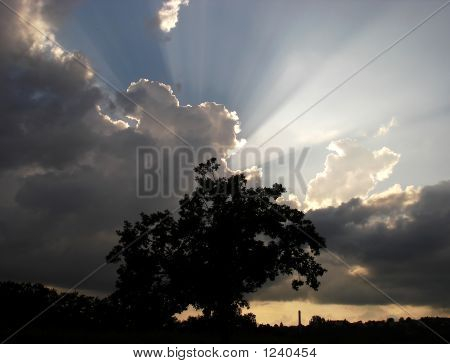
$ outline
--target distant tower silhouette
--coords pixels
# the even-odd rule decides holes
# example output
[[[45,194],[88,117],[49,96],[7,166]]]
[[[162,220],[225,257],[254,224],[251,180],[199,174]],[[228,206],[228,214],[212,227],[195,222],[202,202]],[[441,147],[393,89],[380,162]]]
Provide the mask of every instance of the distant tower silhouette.
[[[301,310],[298,310],[298,327],[302,327],[301,318]]]

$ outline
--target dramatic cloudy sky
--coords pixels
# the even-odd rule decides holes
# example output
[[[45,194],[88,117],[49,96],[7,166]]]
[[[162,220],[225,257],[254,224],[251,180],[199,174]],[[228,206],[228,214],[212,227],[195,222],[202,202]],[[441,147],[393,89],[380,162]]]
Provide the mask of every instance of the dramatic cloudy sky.
[[[444,9],[279,134],[275,133],[444,4],[440,1],[281,1],[157,0],[116,1],[6,0],[0,6],[0,280],[38,281],[57,288],[68,288],[102,263],[116,240],[115,232],[124,219],[135,220],[140,212],[177,207],[177,197],[138,198],[136,188],[136,147],[149,146],[161,150],[166,146],[210,146],[231,170],[246,170],[257,184],[284,180],[289,192],[279,201],[304,210],[327,239],[330,250],[319,257],[328,270],[318,293],[310,290],[291,291],[288,280],[278,279],[250,297],[259,322],[295,322],[297,308],[302,308],[306,320],[315,313],[329,318],[368,319],[396,316],[450,315],[450,166],[450,95],[450,6]],[[107,267],[79,288],[86,292],[106,295],[114,285],[114,267]]]

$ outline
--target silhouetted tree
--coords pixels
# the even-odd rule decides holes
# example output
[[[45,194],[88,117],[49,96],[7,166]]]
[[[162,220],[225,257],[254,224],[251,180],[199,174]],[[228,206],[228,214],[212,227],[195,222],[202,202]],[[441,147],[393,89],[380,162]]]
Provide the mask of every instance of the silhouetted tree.
[[[107,257],[108,261],[121,263],[117,271],[116,291],[109,297],[120,314],[126,326],[131,327],[160,327],[171,323],[173,315],[186,309],[188,304],[184,303],[186,296],[180,286],[174,285],[174,279],[178,274],[177,250],[179,245],[176,229],[177,223],[168,210],[147,215],[141,212],[141,221],[132,224],[126,220],[122,231],[117,231],[120,238],[118,245],[114,247]]]
[[[325,242],[302,212],[275,201],[286,191],[282,185],[276,183],[271,187],[248,188],[245,175],[239,174],[224,178],[218,175],[219,165],[214,158],[195,167],[197,187],[191,195],[187,195],[181,200],[177,219],[167,211],[155,213],[151,215],[141,214],[141,220],[133,225],[126,221],[123,230],[119,231],[120,241],[107,258],[113,261],[121,261],[116,295],[127,313],[146,313],[148,318],[155,317],[160,323],[166,320],[174,313],[184,309],[189,304],[203,311],[205,317],[216,321],[221,325],[233,322],[240,314],[242,307],[248,307],[246,295],[257,290],[266,282],[280,275],[294,275],[292,286],[296,291],[305,283],[314,289],[319,287],[318,279],[325,271],[315,259]],[[141,234],[145,236],[136,241]]]

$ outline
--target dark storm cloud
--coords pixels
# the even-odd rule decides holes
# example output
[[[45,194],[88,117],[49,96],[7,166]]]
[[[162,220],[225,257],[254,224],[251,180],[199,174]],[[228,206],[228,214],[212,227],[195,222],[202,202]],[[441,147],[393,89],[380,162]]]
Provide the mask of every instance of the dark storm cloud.
[[[431,186],[426,186],[419,192],[410,190],[393,192],[364,202],[360,199],[353,199],[338,206],[313,211],[307,214],[323,236],[327,237],[329,249],[340,256],[351,266],[358,270],[390,296],[402,304],[421,305],[431,305],[437,307],[450,307],[450,232],[450,180]],[[323,278],[319,293],[306,289],[299,293],[291,290],[287,281],[283,280],[270,285],[254,298],[281,300],[307,298],[322,303],[359,304],[374,304],[391,303],[386,298],[355,275],[350,274],[349,269],[337,261],[324,251],[320,259],[329,271]]]
[[[234,127],[238,119],[222,105],[207,103],[190,107],[182,107],[168,85],[142,80],[131,86],[129,93],[141,107],[131,104],[125,108],[118,94],[99,85],[96,81],[76,59],[86,62],[82,55],[62,52],[40,34],[23,23],[4,7],[0,7],[0,131],[0,279],[37,281],[61,287],[71,286],[103,262],[107,253],[117,241],[115,230],[120,228],[124,219],[136,220],[140,211],[148,212],[177,206],[177,198],[156,197],[149,199],[138,198],[136,188],[136,147],[141,146],[180,146],[180,140],[142,113],[142,108],[155,112],[163,123],[197,145],[211,145],[223,151],[234,146],[236,142]],[[73,1],[27,1],[8,1],[13,8],[53,37],[52,33],[72,8]],[[109,268],[94,277],[82,287],[101,291],[111,289],[114,282],[113,269]],[[114,123],[115,118],[127,121],[128,114],[141,119],[138,125],[129,128],[122,122]],[[99,113],[97,105],[108,110]]]
[[[36,47],[36,41],[41,35],[21,22],[15,15],[2,6],[0,12],[1,33],[0,62],[0,81],[2,85],[0,89],[0,114],[2,119],[0,125],[0,170],[12,169],[37,163],[42,166],[60,168],[75,162],[87,152],[95,142],[95,137],[88,123],[92,117],[91,111],[101,96],[100,90],[92,84],[92,80],[87,79],[85,69],[69,55],[63,59],[52,56],[50,47],[46,52],[31,48]],[[33,13],[39,2],[12,1],[8,3],[27,17],[34,15],[38,24],[42,21],[41,12]],[[56,13],[60,15],[67,9],[68,2],[42,2],[44,9],[48,10],[56,6]],[[46,12],[46,18],[57,16]],[[44,27],[43,31],[49,31]]]

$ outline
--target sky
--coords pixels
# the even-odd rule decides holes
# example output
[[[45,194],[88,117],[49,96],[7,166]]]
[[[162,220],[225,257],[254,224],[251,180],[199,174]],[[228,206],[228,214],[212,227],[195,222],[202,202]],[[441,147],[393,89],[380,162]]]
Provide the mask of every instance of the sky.
[[[0,280],[39,281],[62,290],[72,285],[103,262],[105,256],[117,240],[114,232],[125,219],[135,220],[140,212],[176,207],[177,197],[140,198],[136,194],[136,147],[179,147],[186,141],[196,149],[212,145],[229,172],[244,170],[255,184],[270,184],[281,178],[289,191],[279,202],[304,210],[327,240],[329,249],[346,263],[325,252],[320,258],[328,270],[317,293],[311,290],[291,291],[287,279],[277,279],[249,297],[258,322],[295,323],[297,309],[303,308],[305,320],[315,314],[334,319],[363,320],[405,316],[450,315],[449,277],[450,145],[447,140],[450,130],[450,6],[446,7],[333,92],[329,93],[443,5],[444,1],[273,1],[165,0],[105,1],[8,0],[0,8],[0,70],[2,102],[0,106]],[[85,293],[106,294],[113,289],[115,267],[108,267],[80,287]],[[370,280],[404,309],[363,281]],[[303,163],[289,161],[308,148]],[[285,131],[277,132],[300,115]],[[79,63],[90,64],[89,72]],[[162,121],[156,124],[151,115]]]

